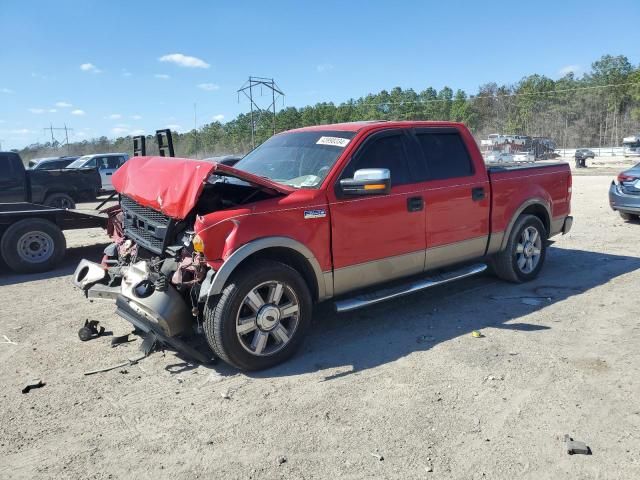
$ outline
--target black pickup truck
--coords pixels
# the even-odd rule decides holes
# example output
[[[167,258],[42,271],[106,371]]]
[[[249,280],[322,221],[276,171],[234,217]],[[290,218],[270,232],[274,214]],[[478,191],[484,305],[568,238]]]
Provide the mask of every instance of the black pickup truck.
[[[95,199],[97,192],[101,187],[101,181],[100,176],[96,169],[27,170],[18,154],[11,152],[0,152],[0,203],[29,202],[52,207],[73,209],[78,201],[90,201]]]
[[[75,200],[94,199],[97,190],[101,185],[100,177],[96,169],[26,171],[19,156],[12,152],[0,152],[0,254],[7,266],[18,273],[30,273],[46,271],[55,267],[65,255],[66,243],[62,230],[102,227],[106,226],[106,216],[94,213],[71,210],[75,205]]]

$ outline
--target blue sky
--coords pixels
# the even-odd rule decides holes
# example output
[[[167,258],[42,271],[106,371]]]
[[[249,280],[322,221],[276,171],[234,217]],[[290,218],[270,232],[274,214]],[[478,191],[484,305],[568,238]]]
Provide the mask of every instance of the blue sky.
[[[429,86],[460,88],[472,93],[485,82],[511,83],[532,72],[558,78],[566,68],[580,73],[604,53],[627,55],[633,64],[640,64],[640,1],[607,1],[605,9],[601,1],[539,1],[534,4],[511,1],[486,2],[426,1],[279,1],[261,2],[217,1],[43,1],[1,0],[0,9],[3,43],[0,49],[0,137],[3,149],[20,148],[32,142],[48,140],[42,127],[66,125],[74,129],[70,140],[145,132],[168,126],[184,131],[194,127],[194,103],[197,104],[199,126],[214,119],[229,120],[250,107],[245,99],[238,103],[236,91],[250,75],[274,77],[286,95],[285,105],[298,107],[322,101],[337,102],[396,86],[421,90]]]

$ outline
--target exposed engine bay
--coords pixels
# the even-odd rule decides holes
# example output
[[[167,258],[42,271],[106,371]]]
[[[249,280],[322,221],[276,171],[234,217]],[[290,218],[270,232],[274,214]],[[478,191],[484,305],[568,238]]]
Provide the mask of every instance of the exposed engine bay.
[[[117,313],[145,332],[152,331],[163,336],[172,337],[192,331],[201,332],[201,306],[199,300],[201,284],[210,269],[203,254],[195,250],[193,243],[195,233],[193,227],[197,215],[203,215],[272,197],[278,193],[232,178],[212,175],[207,181],[192,211],[183,219],[177,220],[153,209],[143,206],[126,196],[121,196],[119,204],[104,211],[108,216],[107,232],[113,242],[105,250],[100,264],[83,259],[74,273],[74,283],[91,299],[116,299]],[[135,322],[141,319],[145,322]]]

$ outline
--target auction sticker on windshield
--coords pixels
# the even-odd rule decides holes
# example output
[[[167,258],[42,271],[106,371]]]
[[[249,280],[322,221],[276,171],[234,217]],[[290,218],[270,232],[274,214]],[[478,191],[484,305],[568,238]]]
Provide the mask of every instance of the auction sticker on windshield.
[[[315,144],[322,145],[328,145],[335,146],[343,148],[347,146],[351,139],[341,138],[339,137],[321,136]]]

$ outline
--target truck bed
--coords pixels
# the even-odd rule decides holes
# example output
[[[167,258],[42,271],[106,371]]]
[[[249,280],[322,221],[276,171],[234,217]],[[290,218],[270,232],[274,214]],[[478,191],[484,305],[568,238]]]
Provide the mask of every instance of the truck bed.
[[[547,228],[549,237],[560,232],[565,217],[570,214],[570,205],[572,181],[570,167],[566,162],[555,162],[553,163],[538,163],[495,165],[487,164],[487,171],[490,179],[492,192],[491,215],[491,228],[493,233],[508,232],[509,224],[520,209],[530,203],[535,203],[546,206],[548,218]]]
[[[27,202],[19,202],[17,203],[0,203],[0,226],[7,226],[19,220],[27,218],[44,218],[54,221],[62,230],[81,229],[85,228],[106,227],[107,217],[102,214],[85,211],[60,209]]]

